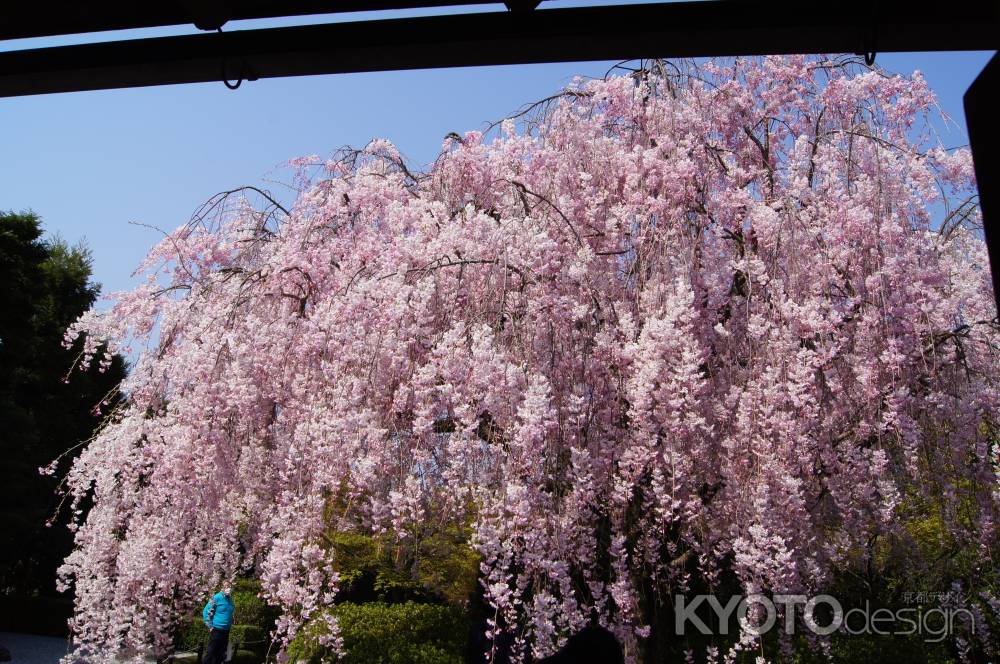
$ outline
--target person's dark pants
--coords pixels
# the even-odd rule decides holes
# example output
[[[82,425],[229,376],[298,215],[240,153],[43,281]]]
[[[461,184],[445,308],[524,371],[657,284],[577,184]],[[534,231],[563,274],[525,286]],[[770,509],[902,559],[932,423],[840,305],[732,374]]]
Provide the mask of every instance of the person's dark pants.
[[[204,657],[202,659],[202,664],[222,664],[225,660],[229,638],[229,630],[225,630],[216,628],[212,628]]]

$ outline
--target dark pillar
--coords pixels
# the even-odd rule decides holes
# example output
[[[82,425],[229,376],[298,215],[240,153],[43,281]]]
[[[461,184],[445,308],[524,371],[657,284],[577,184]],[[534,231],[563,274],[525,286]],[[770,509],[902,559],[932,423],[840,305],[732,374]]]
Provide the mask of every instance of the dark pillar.
[[[980,198],[980,203],[993,280],[994,295],[1000,311],[1000,128],[1000,107],[997,103],[1000,89],[1000,56],[995,54],[964,95],[964,105]]]

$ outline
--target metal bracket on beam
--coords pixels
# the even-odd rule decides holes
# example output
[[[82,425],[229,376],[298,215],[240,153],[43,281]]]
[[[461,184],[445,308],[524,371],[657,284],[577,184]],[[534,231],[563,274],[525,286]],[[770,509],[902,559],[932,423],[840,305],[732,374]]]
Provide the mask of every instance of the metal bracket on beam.
[[[225,0],[181,0],[181,4],[191,17],[191,21],[199,30],[212,31],[220,30],[232,17],[232,11]]]
[[[537,8],[541,1],[542,0],[506,0],[504,3],[508,10],[512,12],[528,12]]]

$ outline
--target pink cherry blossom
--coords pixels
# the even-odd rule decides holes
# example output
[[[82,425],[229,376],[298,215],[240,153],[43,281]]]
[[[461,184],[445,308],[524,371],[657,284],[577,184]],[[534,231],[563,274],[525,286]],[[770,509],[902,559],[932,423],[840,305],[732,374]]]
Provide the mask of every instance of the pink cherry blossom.
[[[617,634],[634,662],[651,630],[640,591],[683,592],[695,574],[710,583],[729,568],[749,592],[818,590],[870,536],[899,532],[897,510],[906,497],[941,490],[972,496],[973,527],[955,517],[946,526],[959,541],[985,547],[996,538],[1000,461],[993,433],[1000,400],[996,313],[977,213],[969,152],[941,148],[928,127],[935,99],[920,76],[891,75],[836,59],[776,57],[692,64],[655,63],[632,74],[576,83],[556,98],[494,131],[450,136],[431,170],[413,174],[390,143],[380,139],[360,151],[298,161],[300,194],[289,211],[251,191],[217,197],[191,222],[168,234],[139,269],[148,279],[105,312],[89,311],[67,332],[68,343],[86,331],[85,368],[105,339],[111,353],[131,347],[143,350],[121,390],[128,396],[66,476],[74,508],[93,498],[61,577],[76,590],[75,638],[99,660],[128,647],[163,653],[169,646],[171,624],[219,580],[244,570],[260,576],[268,600],[281,608],[278,630],[286,641],[333,599],[337,578],[324,530],[358,528],[406,537],[410,526],[426,518],[471,518],[485,595],[497,611],[491,631],[514,629],[517,643],[542,656],[594,617]],[[330,510],[333,495],[347,495],[343,513]],[[964,210],[962,218],[943,219],[941,210]]]

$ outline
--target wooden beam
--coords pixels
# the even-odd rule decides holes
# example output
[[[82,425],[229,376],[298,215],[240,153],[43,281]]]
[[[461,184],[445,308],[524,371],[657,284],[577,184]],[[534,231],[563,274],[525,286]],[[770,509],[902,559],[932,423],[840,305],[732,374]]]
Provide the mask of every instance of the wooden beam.
[[[168,84],[386,70],[636,58],[844,52],[996,49],[1000,40],[999,3],[976,0],[952,0],[944,12],[937,3],[926,11],[922,3],[901,0],[828,4],[797,2],[687,2],[469,14],[328,24],[122,41],[0,53],[0,97]]]
[[[108,0],[92,1],[70,0],[50,0],[46,2],[27,2],[9,0],[0,12],[0,40],[16,39],[181,25],[194,25],[207,30],[214,30],[230,21],[312,15],[395,10],[481,4],[500,4],[499,0],[175,0]]]

